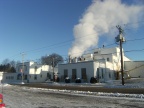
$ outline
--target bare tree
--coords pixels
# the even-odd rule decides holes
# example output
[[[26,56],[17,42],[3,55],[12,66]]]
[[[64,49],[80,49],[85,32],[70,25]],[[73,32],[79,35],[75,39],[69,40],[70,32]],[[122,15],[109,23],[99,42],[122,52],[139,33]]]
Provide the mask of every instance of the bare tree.
[[[9,59],[4,59],[2,62],[3,65],[5,65],[11,62],[10,61]]]
[[[16,63],[13,59],[13,61],[11,61],[8,59],[4,59],[1,65],[0,66],[0,71],[12,73],[10,72],[16,72]]]
[[[41,62],[44,66],[44,64],[54,66],[55,67],[58,63],[62,62],[61,63],[64,61],[62,56],[61,56],[58,54],[54,53],[48,56],[42,56],[41,58]]]

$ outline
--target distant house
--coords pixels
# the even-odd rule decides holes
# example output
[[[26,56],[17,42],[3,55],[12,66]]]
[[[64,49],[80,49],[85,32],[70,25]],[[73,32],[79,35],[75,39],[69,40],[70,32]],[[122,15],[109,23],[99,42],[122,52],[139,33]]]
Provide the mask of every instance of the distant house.
[[[75,78],[80,78],[82,82],[90,82],[90,79],[93,77],[97,78],[99,82],[105,82],[109,80],[115,80],[117,77],[120,71],[121,64],[120,61],[120,49],[117,47],[113,48],[107,48],[95,49],[92,54],[86,54],[81,57],[76,57],[72,59],[73,58],[71,58],[69,63],[64,64],[60,64],[58,65],[58,69],[59,77],[61,81],[64,81],[66,77],[69,77],[71,81],[72,82],[73,82],[77,79]],[[131,60],[124,56],[124,52],[123,55],[124,61],[129,61]]]
[[[53,74],[55,74],[57,73],[57,68],[54,68],[54,73],[53,72],[53,67],[48,65],[41,65],[31,61],[32,62],[25,62],[24,64],[22,63],[18,63],[16,67],[16,73],[4,73],[3,76],[3,81],[6,82],[20,82],[24,81],[22,82],[32,83],[36,83],[45,82],[45,81],[53,79]]]

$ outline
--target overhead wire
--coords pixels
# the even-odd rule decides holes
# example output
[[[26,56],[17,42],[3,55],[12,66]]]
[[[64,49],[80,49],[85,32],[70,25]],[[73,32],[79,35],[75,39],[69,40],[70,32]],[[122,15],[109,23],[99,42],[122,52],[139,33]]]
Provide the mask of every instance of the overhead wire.
[[[86,37],[91,35],[95,35],[97,33],[92,33],[94,34],[90,34],[76,38],[68,40],[61,42],[53,44],[46,46],[34,49],[26,51],[24,51],[22,52],[28,53],[40,50],[47,48],[52,47],[62,44],[66,43],[71,42],[75,39],[85,38]],[[125,24],[122,24],[126,26],[126,25],[137,24],[135,23],[140,23],[144,22],[144,21],[139,21],[137,22]],[[139,40],[143,40],[144,38],[140,39],[128,40],[126,41],[134,41]],[[116,44],[114,43],[107,45],[104,46],[106,47]],[[9,57],[10,58],[14,57],[20,54],[16,54],[16,55]],[[114,29],[113,27],[112,29]],[[91,50],[93,50],[92,48]],[[60,46],[58,46],[58,47],[59,47]]]
[[[28,51],[24,51],[22,52],[27,52],[27,53],[32,51],[39,50],[45,48],[54,46],[65,43],[73,41],[75,39],[85,38],[86,37],[91,35],[95,35],[97,33],[92,33],[94,34],[90,34],[83,36],[72,39],[61,42],[53,44],[46,46],[34,49]],[[144,21],[137,21],[139,22],[137,22],[125,24],[122,25],[127,25],[139,23],[144,22]],[[114,29],[113,27],[112,29]]]
[[[73,41],[75,39],[72,39],[68,40],[54,44],[47,46],[46,46],[39,48],[27,51],[23,51],[27,53],[30,52],[43,49],[46,48],[52,47],[58,45],[62,44]],[[76,39],[84,38],[91,35],[95,35],[97,33],[92,33],[94,34],[90,34],[83,36],[75,38]],[[144,22],[144,21],[139,21],[137,22],[125,24],[122,25],[129,25],[133,24],[140,23]],[[111,46],[111,44],[109,45],[107,46]],[[113,27],[112,29],[114,29]],[[127,39],[127,41],[128,41],[128,40]],[[112,44],[112,45],[113,45],[114,44]]]
[[[125,42],[131,41],[135,41],[144,40],[144,38],[141,38],[137,39],[128,40]],[[94,48],[86,50],[85,52],[92,51],[93,50],[103,48],[101,47],[97,47],[99,48]],[[116,45],[116,43],[114,43],[110,44],[104,45],[104,47],[108,47],[114,45]],[[72,55],[74,54],[78,54],[83,52],[78,52],[76,53],[72,53]],[[133,50],[129,51],[124,51],[126,52],[130,52],[135,51],[137,50]],[[57,48],[64,46],[65,45],[60,45],[62,46],[57,46]],[[12,56],[14,57],[18,55],[21,55],[19,54]],[[67,55],[61,55],[64,56],[69,56]],[[51,47],[50,49],[52,49]],[[137,51],[139,51],[138,49]],[[38,52],[40,52],[39,50]]]

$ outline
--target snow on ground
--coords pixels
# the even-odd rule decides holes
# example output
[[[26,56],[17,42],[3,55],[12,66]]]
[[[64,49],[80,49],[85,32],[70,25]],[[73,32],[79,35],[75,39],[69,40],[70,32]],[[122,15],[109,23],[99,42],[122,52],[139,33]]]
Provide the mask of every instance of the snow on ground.
[[[85,92],[79,91],[66,90],[46,89],[38,88],[26,87],[14,86],[6,85],[8,86],[4,86],[3,91],[4,99],[4,103],[5,103],[7,108],[109,108],[125,108],[136,107],[143,108],[144,104],[144,96],[141,94],[128,94],[112,93],[88,92],[90,91]]]
[[[131,78],[133,79],[129,79],[125,80],[125,84],[123,85],[121,84],[121,80],[114,80],[108,81],[106,85],[105,86],[105,87],[112,88],[144,88],[144,78]]]
[[[144,104],[144,94],[131,94],[113,93],[93,92],[88,91],[84,91],[64,90],[52,89],[36,88],[12,85],[7,84],[3,84],[1,87],[2,92],[4,96],[4,101],[7,106],[7,108],[78,108],[84,108],[82,107],[89,108],[99,108],[108,107],[115,108],[115,107],[119,108],[123,108],[136,107],[143,108]],[[143,81],[137,81],[139,80],[134,81],[129,79],[125,85],[126,86],[122,86],[118,80],[118,82],[112,81],[110,81],[106,83],[99,83],[95,84],[83,83],[78,84],[72,83],[67,84],[63,83],[49,83],[47,84],[55,85],[68,86],[69,84],[75,86],[85,86],[112,87],[123,87],[144,88],[144,84]]]
[[[54,82],[56,83],[51,82],[47,83],[50,85],[54,85],[67,86],[85,86],[83,87],[87,86],[100,87],[115,88],[144,88],[144,78],[132,78],[134,79],[129,79],[125,80],[125,84],[123,85],[121,84],[121,80],[110,80],[105,83],[97,83],[93,84],[89,83],[58,83]]]
[[[134,79],[129,79],[125,81],[125,85],[123,85],[121,84],[121,80],[111,80],[106,83],[97,83],[93,84],[89,83],[65,83],[49,82],[48,85],[53,85],[68,86],[85,86],[83,87],[87,86],[100,87],[115,88],[144,88],[144,79],[142,78],[132,78]],[[68,93],[72,94],[85,95],[102,96],[113,97],[134,98],[140,99],[144,99],[144,94],[131,94],[115,93],[110,93],[98,92],[82,91],[66,90],[51,89],[35,88],[30,88],[30,90],[41,90],[45,91],[45,90],[47,91],[59,93]],[[27,87],[26,88],[27,90]]]
[[[106,83],[97,83],[93,84],[89,83],[78,83],[80,84],[74,83],[67,83],[69,84],[63,83],[49,83],[49,85],[54,85],[67,86],[71,85],[69,86],[89,86],[100,87],[115,88],[144,88],[144,78],[132,78],[134,79],[129,79],[125,81],[125,85],[123,85],[121,84],[121,80],[111,80]],[[52,92],[57,92],[66,93],[86,95],[102,96],[117,97],[135,98],[144,99],[144,94],[131,94],[115,93],[109,93],[97,92],[81,91],[65,90],[58,90],[50,89],[45,89],[51,91]],[[46,90],[44,89],[39,88],[39,89],[44,90]]]
[[[125,85],[123,85],[121,84],[121,80],[111,80],[106,83],[97,83],[93,84],[89,83],[65,83],[49,82],[48,85],[53,85],[68,86],[89,86],[100,87],[115,88],[144,88],[144,79],[142,78],[132,78],[134,79],[130,79],[125,81]],[[80,95],[88,95],[103,96],[119,97],[134,98],[144,99],[144,94],[130,94],[114,93],[108,93],[98,92],[82,91],[66,90],[49,89],[36,88],[30,88],[30,90],[39,90],[37,89],[41,90],[45,91],[44,90],[52,92],[63,93],[79,94]],[[3,86],[12,86],[8,84],[7,84],[3,84]],[[26,87],[25,87],[26,89],[28,88]],[[23,84],[22,82],[21,84]]]
[[[130,94],[116,93],[111,93],[97,92],[83,91],[79,91],[69,90],[65,90],[51,89],[36,88],[29,88],[30,91],[39,91],[40,90],[44,92],[46,91],[49,92],[54,93],[69,94],[77,95],[81,95],[85,96],[83,95],[92,96],[97,96],[112,97],[118,97],[127,98],[140,99],[144,100],[144,94]],[[26,87],[22,89],[28,90],[28,88]]]

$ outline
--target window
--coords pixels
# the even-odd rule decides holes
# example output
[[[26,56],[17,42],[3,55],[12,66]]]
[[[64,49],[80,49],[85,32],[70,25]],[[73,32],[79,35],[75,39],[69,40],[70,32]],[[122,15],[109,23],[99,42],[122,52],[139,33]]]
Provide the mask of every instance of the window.
[[[87,79],[86,72],[86,68],[82,68],[81,71],[82,79]]]
[[[102,74],[102,78],[104,78],[103,68],[102,70],[101,68]]]
[[[72,69],[72,79],[76,79],[77,75],[76,77],[76,69]]]
[[[27,75],[26,76],[25,74],[24,79],[27,80]]]
[[[21,78],[21,74],[18,74],[17,76],[17,80],[20,80]]]
[[[98,51],[97,51],[95,52],[94,53],[94,54],[98,54]]]
[[[51,74],[49,73],[47,73],[47,78],[50,79],[51,79]]]
[[[109,78],[111,78],[111,73],[109,71]]]
[[[110,61],[108,57],[107,60],[108,61]]]
[[[35,75],[34,78],[34,80],[37,80],[37,75]]]
[[[99,73],[99,68],[97,68],[97,78],[100,78]]]
[[[64,69],[64,80],[67,76],[68,78],[68,70],[66,69]]]
[[[14,79],[12,75],[11,78],[12,79]]]

